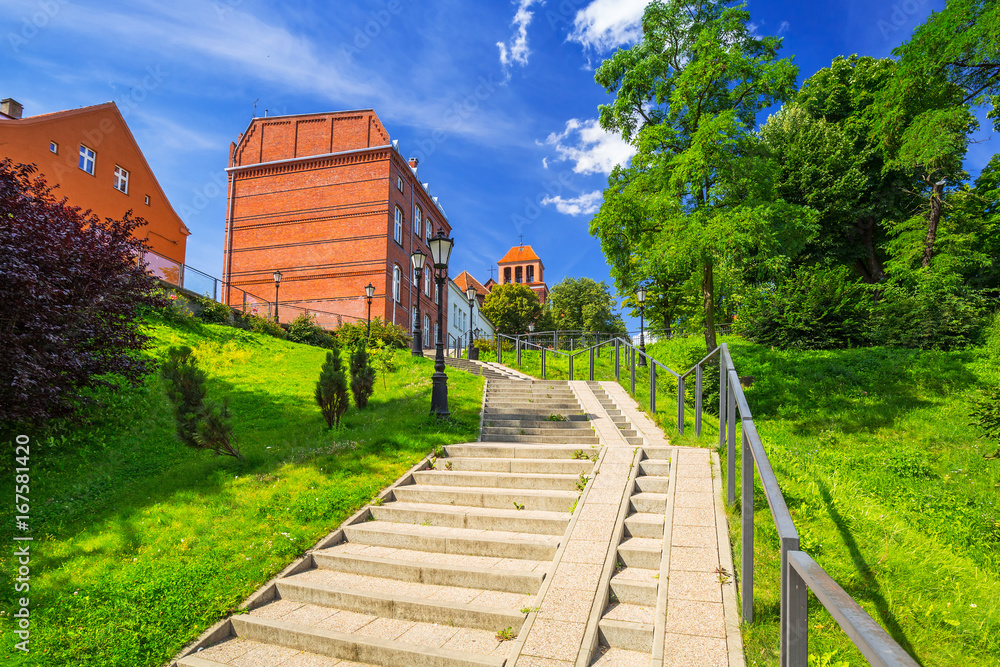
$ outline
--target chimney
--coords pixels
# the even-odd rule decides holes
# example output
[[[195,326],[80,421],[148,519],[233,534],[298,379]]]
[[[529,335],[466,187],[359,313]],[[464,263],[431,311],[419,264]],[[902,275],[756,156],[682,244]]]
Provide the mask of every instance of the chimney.
[[[19,119],[22,117],[23,107],[19,102],[11,98],[0,100],[0,114],[1,114],[11,119]]]
[[[414,157],[410,157],[408,162],[409,166],[413,169],[417,169],[419,162],[418,158]]]

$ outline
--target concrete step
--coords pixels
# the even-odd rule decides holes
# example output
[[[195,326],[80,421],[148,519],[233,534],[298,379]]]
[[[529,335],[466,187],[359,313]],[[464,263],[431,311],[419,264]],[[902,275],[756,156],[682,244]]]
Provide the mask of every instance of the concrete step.
[[[572,415],[577,415],[582,418],[586,416],[579,408],[569,409],[555,409],[540,407],[518,406],[493,406],[487,405],[484,411],[484,420],[497,419],[535,420],[548,418],[552,415],[560,415],[568,418]]]
[[[636,623],[607,619],[602,619],[599,623],[599,640],[602,644],[614,648],[620,648],[649,654],[652,650],[654,625],[650,624]]]
[[[428,599],[440,587],[420,584],[408,584],[407,592],[422,586],[430,591],[425,596],[399,595],[387,590],[372,590],[326,582],[322,575],[341,575],[330,578],[334,581],[357,579],[364,585],[370,579],[377,585],[385,586],[385,579],[319,570],[313,570],[277,580],[276,584],[281,599],[301,603],[387,618],[426,623],[441,623],[486,630],[509,627],[518,632],[525,617],[516,609],[506,609],[487,606]],[[472,588],[471,594],[478,595],[486,591]],[[525,597],[512,593],[507,595],[512,599]]]
[[[484,424],[481,433],[484,438],[492,439],[491,436],[526,435],[568,437],[586,437],[593,436],[593,429],[586,423],[579,423],[583,426],[569,428],[563,427],[533,426],[505,427],[488,425]],[[531,422],[536,425],[539,422]]]
[[[276,665],[280,663],[288,665],[314,665],[347,664],[320,654],[279,647],[238,637],[231,637],[219,643],[177,661],[178,667],[233,667],[233,665]],[[352,662],[350,667],[376,667],[368,663]]]
[[[642,513],[650,513],[663,515],[666,510],[666,502],[667,498],[666,494],[662,494],[639,492],[641,493],[634,493],[630,498],[630,502],[632,511]]]
[[[643,451],[647,459],[669,461],[672,449],[668,447],[658,447],[653,446],[649,447],[644,447]]]
[[[488,400],[486,404],[486,411],[489,412],[515,410],[524,410],[528,414],[533,412],[544,411],[548,413],[580,412],[582,407],[577,403],[563,402],[547,399],[540,399],[536,400],[526,399],[512,400],[494,401]]]
[[[623,436],[627,443],[632,446],[641,446],[644,442],[643,438],[639,436]]]
[[[447,464],[451,464],[451,470],[460,471],[480,471],[522,473],[549,473],[572,474],[588,473],[593,469],[594,463],[588,460],[511,459],[498,458],[449,457],[436,460],[435,469],[444,470]]]
[[[630,537],[654,538],[662,538],[664,526],[664,514],[642,513],[635,513],[628,516],[625,520],[626,535]]]
[[[469,443],[444,446],[444,452],[447,457],[470,457],[521,459],[572,459],[574,454],[579,448],[572,445],[562,444],[553,444],[541,446],[529,446],[507,443],[485,441],[477,443]]]
[[[639,472],[641,475],[666,477],[669,476],[669,462],[665,461],[645,459],[639,463]]]
[[[509,422],[509,425],[518,425],[524,423],[536,422],[540,421],[555,424],[565,424],[570,423],[575,425],[581,423],[589,423],[589,417],[583,413],[567,413],[537,412],[532,415],[517,411],[507,411],[506,414],[499,412],[488,413],[484,414],[484,422],[489,422],[499,426],[508,425],[503,422]],[[550,419],[551,414],[557,414],[565,418],[554,420]]]
[[[526,511],[567,512],[580,495],[576,491],[478,488],[434,486],[419,484],[396,487],[393,491],[395,500],[403,502],[504,509],[516,509],[515,503],[523,505]]]
[[[656,604],[659,570],[654,570],[642,568],[626,567],[612,577],[610,584],[613,596],[612,601],[628,604],[632,604],[656,608]]]
[[[388,667],[403,665],[418,667],[502,667],[506,657],[418,645],[401,641],[341,632],[292,622],[241,614],[231,617],[236,636],[344,660]]]
[[[413,473],[415,483],[436,486],[447,486],[508,489],[562,490],[574,490],[578,481],[578,475],[567,474],[513,473],[501,473],[472,471],[438,470],[420,470]]]
[[[518,511],[512,506],[506,509],[470,507],[422,503],[410,503],[397,501],[369,508],[377,521],[461,528],[476,530],[498,530],[537,534],[560,535],[564,533],[570,518],[565,512]]]
[[[662,548],[662,539],[632,537],[624,540],[618,545],[618,557],[628,567],[659,570]]]
[[[503,435],[489,434],[490,440],[502,442],[532,443],[539,444],[552,444],[561,443],[583,445],[596,445],[600,444],[599,438],[595,436],[576,435],[569,431],[566,435],[551,436],[513,435]]]
[[[499,419],[493,417],[483,420],[483,427],[503,428],[539,428],[566,429],[570,430],[579,429],[592,430],[593,428],[589,421],[581,419],[575,420],[551,420],[546,418],[520,419]]]
[[[659,494],[666,494],[668,491],[669,481],[669,477],[640,475],[636,477],[636,487],[637,491]]]
[[[457,528],[403,524],[378,521],[370,521],[344,527],[344,533],[348,541],[367,545],[451,554],[459,554],[521,559],[552,560],[561,538],[556,536],[530,534],[502,531],[485,531]]]
[[[491,561],[482,557],[454,555],[449,556],[448,563],[439,563],[440,554],[407,550],[396,550],[391,558],[369,556],[365,554],[342,551],[345,546],[338,545],[330,548],[313,552],[314,562],[318,568],[396,580],[440,586],[468,588],[472,586],[488,590],[532,595],[537,593],[544,578],[544,571],[530,569],[546,563],[542,561],[525,560],[509,564],[523,569],[500,569],[494,565],[486,567]],[[352,548],[357,547],[352,543],[341,543]]]
[[[641,665],[648,664],[650,657],[649,652],[644,652],[630,651],[626,649],[615,648],[599,645],[594,655],[594,660],[590,663],[591,667],[620,667],[623,665]]]

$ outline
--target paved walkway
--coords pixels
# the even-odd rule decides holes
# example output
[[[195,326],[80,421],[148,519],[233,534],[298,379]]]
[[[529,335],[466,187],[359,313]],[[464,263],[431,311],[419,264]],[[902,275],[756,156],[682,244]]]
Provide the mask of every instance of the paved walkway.
[[[744,667],[718,458],[711,450],[674,446],[617,383],[545,382],[496,377],[490,368],[484,404],[483,442],[450,446],[417,466],[245,603],[248,611],[216,625],[180,655],[177,665],[193,667],[344,667],[355,665],[535,667],[643,666]]]

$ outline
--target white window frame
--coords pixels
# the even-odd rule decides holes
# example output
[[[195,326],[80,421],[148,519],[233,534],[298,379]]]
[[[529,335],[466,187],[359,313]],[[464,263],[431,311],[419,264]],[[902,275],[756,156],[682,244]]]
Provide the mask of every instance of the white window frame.
[[[439,287],[437,283],[435,283],[434,288],[434,303],[439,305],[440,301],[440,291]]]
[[[394,240],[402,246],[403,214],[401,208],[397,206],[395,208],[394,233]]]
[[[415,330],[417,325],[418,320],[417,315],[417,307],[413,306],[411,309],[411,313],[410,317],[411,323],[410,329],[412,334]]]
[[[397,176],[397,188],[401,194],[404,190],[403,185],[403,180],[401,176]]]
[[[421,238],[422,212],[419,206],[414,206],[414,232],[417,238]]]
[[[49,148],[51,153],[58,154],[58,149],[59,145],[58,143],[54,141],[50,141],[50,146]]]
[[[79,160],[78,165],[80,169],[91,175],[95,175],[96,165],[96,152],[83,144],[80,145]]]
[[[114,185],[115,189],[127,195],[128,193],[128,188],[130,172],[116,164],[114,175]]]
[[[145,195],[145,205],[149,206],[150,204],[150,199],[149,195]]]
[[[433,224],[431,219],[427,217],[425,225],[425,232],[426,230],[425,238],[429,246],[430,239],[432,238],[432,228]]]
[[[432,327],[431,324],[431,320],[429,315],[425,314],[424,319],[424,327],[422,332],[423,340],[424,347],[427,348],[431,346],[431,342],[430,340]]]
[[[399,265],[394,265],[393,272],[393,279],[392,290],[393,300],[398,303],[400,301],[401,271]]]
[[[424,275],[424,289],[425,295],[429,298],[431,295],[431,283],[432,283],[430,271],[425,268]]]

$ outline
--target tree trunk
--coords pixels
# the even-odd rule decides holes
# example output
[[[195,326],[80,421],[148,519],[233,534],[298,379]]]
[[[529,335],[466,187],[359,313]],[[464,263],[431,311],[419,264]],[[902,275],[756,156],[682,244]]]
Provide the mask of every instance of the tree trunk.
[[[924,248],[922,262],[922,267],[927,268],[931,262],[938,226],[943,210],[943,202],[942,197],[945,180],[933,182],[929,176],[924,176],[923,179],[932,189],[930,201],[930,209],[927,215],[928,226],[924,244]]]
[[[702,289],[704,311],[705,333],[705,339],[708,353],[717,347],[715,328],[713,263],[711,259],[704,259]]]
[[[885,277],[884,270],[875,248],[874,241],[874,232],[876,220],[873,216],[868,216],[858,219],[855,223],[855,231],[858,235],[865,255],[857,260],[856,267],[865,281],[870,284],[876,284],[882,282]]]

